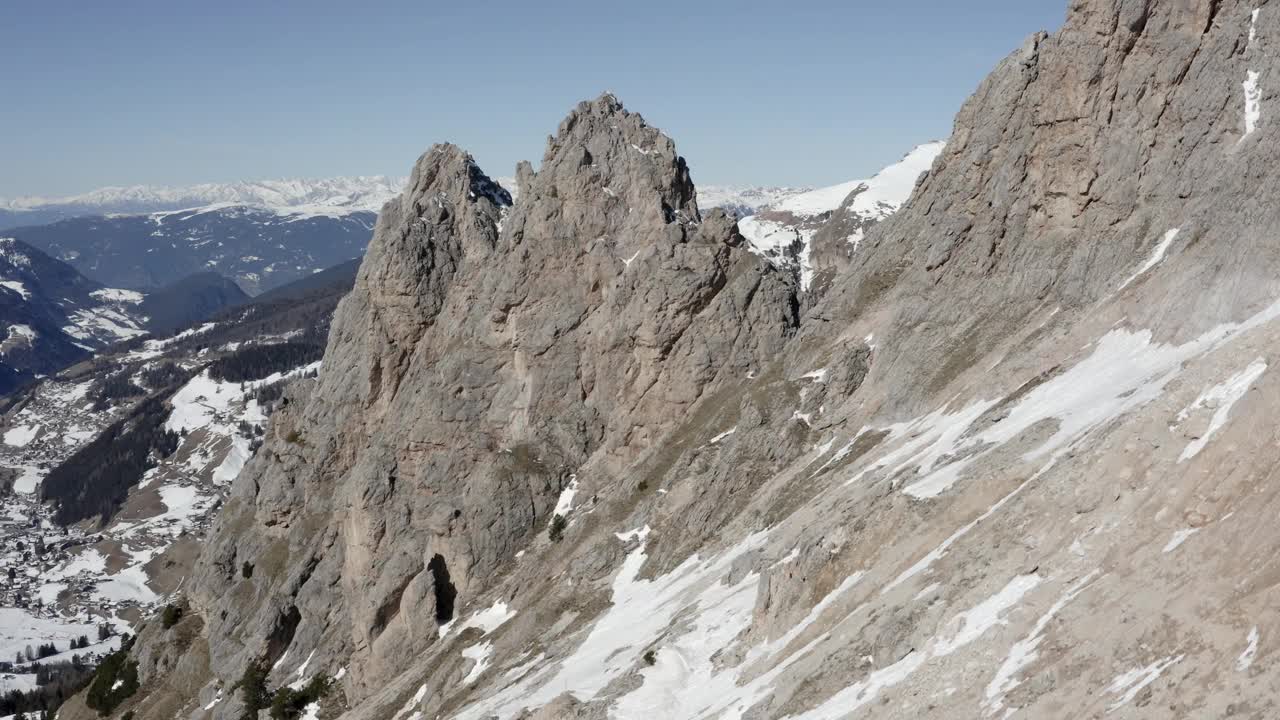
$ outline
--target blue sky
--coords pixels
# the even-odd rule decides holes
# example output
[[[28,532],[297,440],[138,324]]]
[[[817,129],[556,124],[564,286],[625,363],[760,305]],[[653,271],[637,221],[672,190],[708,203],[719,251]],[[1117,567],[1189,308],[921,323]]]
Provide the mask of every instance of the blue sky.
[[[898,158],[914,144],[948,135],[954,113],[990,69],[1033,31],[1057,29],[1065,14],[1065,0],[843,0],[774,2],[549,0],[544,2],[226,2],[78,1],[7,3],[0,29],[0,197],[78,193],[105,185],[194,183],[266,178],[407,173],[417,155],[435,141],[452,141],[469,150],[491,176],[510,175],[518,159],[540,160],[546,138],[573,104],[608,89],[673,137],[699,183],[821,185],[863,176]]]

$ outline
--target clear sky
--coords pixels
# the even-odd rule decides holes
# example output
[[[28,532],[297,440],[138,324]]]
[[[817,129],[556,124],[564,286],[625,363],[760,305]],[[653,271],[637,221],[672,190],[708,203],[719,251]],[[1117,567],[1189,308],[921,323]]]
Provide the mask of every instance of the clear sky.
[[[899,157],[914,144],[948,135],[954,112],[991,68],[1035,30],[1056,30],[1065,15],[1066,0],[915,0],[632,1],[580,0],[441,2],[115,0],[4,2],[0,18],[0,196],[75,194],[105,185],[180,184],[268,178],[407,173],[417,155],[435,141],[452,141],[469,150],[491,176],[511,175],[518,159],[540,160],[546,139],[573,104],[608,89],[673,137],[699,183],[821,185],[861,177]]]

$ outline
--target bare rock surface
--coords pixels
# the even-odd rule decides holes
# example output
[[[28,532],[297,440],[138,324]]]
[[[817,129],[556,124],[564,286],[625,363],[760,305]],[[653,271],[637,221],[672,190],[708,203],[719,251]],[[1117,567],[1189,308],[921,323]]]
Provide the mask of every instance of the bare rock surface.
[[[1270,417],[1280,395],[1270,367],[1280,334],[1276,194],[1279,145],[1269,122],[1280,13],[1231,0],[1074,0],[1060,32],[1033,36],[997,68],[959,113],[951,139],[900,212],[870,230],[819,300],[804,311],[795,280],[749,252],[729,219],[698,213],[688,173],[670,141],[607,95],[574,109],[551,140],[539,171],[522,166],[516,207],[456,148],[438,145],[420,159],[406,194],[386,207],[356,288],[338,312],[319,384],[272,425],[273,438],[247,466],[204,554],[189,597],[205,628],[183,657],[208,657],[202,699],[221,689],[229,699],[207,706],[190,695],[182,716],[238,717],[232,686],[252,658],[272,664],[271,688],[321,673],[341,678],[319,717],[418,718],[1274,717],[1280,689],[1268,666],[1280,625],[1273,610],[1277,434]],[[181,694],[192,678],[145,667],[143,698]],[[164,639],[150,627],[139,642],[147,658]],[[250,580],[236,574],[247,557],[259,564]]]

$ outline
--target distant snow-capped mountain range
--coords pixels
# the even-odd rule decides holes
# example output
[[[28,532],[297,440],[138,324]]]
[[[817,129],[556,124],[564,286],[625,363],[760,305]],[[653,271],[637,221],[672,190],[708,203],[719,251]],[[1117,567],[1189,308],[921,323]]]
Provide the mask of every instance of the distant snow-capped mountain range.
[[[0,199],[0,228],[42,224],[68,218],[94,215],[133,214],[241,206],[271,210],[283,215],[328,216],[333,217],[358,212],[378,212],[384,203],[401,192],[408,178],[377,175],[314,179],[295,179],[207,183],[184,187],[147,186],[107,187],[78,195],[55,197],[30,196],[13,199]],[[705,208],[722,207],[743,216],[813,189],[808,187],[726,186],[710,185],[698,189],[700,205]],[[514,178],[498,178],[503,186],[514,191]]]
[[[71,217],[111,214],[140,214],[217,206],[246,206],[275,210],[283,214],[315,214],[332,215],[356,212],[377,212],[386,201],[401,192],[407,178],[382,176],[357,176],[320,179],[291,179],[202,184],[179,188],[152,186],[108,187],[79,195],[60,197],[26,197],[10,200],[0,199],[0,221],[9,224],[33,225]]]
[[[238,283],[247,292],[254,295],[359,256],[369,241],[377,212],[385,202],[400,193],[407,179],[382,176],[366,176],[305,180],[275,180],[198,185],[180,188],[141,186],[102,189],[76,196],[0,201],[0,229],[71,265],[89,278],[104,285],[150,292],[197,273],[215,272]]]

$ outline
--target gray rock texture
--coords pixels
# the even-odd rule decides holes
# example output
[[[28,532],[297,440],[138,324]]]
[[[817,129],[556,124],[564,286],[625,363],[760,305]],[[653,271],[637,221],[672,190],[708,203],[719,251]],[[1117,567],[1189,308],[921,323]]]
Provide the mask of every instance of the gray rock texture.
[[[539,172],[520,168],[521,202],[518,206],[458,148],[440,144],[419,158],[404,195],[386,205],[354,289],[336,313],[321,380],[274,422],[272,439],[238,481],[200,562],[190,595],[209,623],[211,664],[228,686],[251,659],[312,658],[313,668],[347,666],[345,694],[353,704],[383,689],[408,658],[421,655],[439,640],[439,623],[453,617],[435,586],[447,584],[459,608],[493,587],[515,555],[545,531],[560,492],[582,468],[618,475],[683,423],[693,409],[737,386],[739,379],[771,362],[797,327],[795,288],[790,277],[747,253],[732,221],[720,211],[700,216],[687,169],[670,140],[607,95],[576,107],[550,141]],[[582,484],[592,488],[633,481],[613,477]],[[255,563],[253,579],[241,575],[243,562]]]
[[[185,698],[181,717],[238,717],[232,686],[250,658],[273,663],[272,688],[319,672],[341,677],[320,718],[638,718],[1275,717],[1277,710],[1274,515],[1279,437],[1270,416],[1280,397],[1271,364],[1280,333],[1278,141],[1270,121],[1280,61],[1280,10],[1227,0],[1074,0],[1058,33],[1035,35],[998,67],[960,111],[949,144],[902,211],[872,229],[817,303],[803,312],[794,280],[749,253],[723,215],[699,216],[687,170],[668,140],[608,95],[574,109],[551,141],[538,173],[523,165],[515,208],[459,149],[438,145],[420,159],[407,194],[387,206],[355,290],[339,309],[320,381],[300,394],[239,480],[189,589],[204,629],[178,662],[210,673],[198,694],[187,675],[147,663],[140,710],[162,697]],[[165,658],[157,628],[143,631],[138,657]],[[259,563],[251,581],[236,574],[244,558]],[[229,699],[204,708],[219,687]]]

